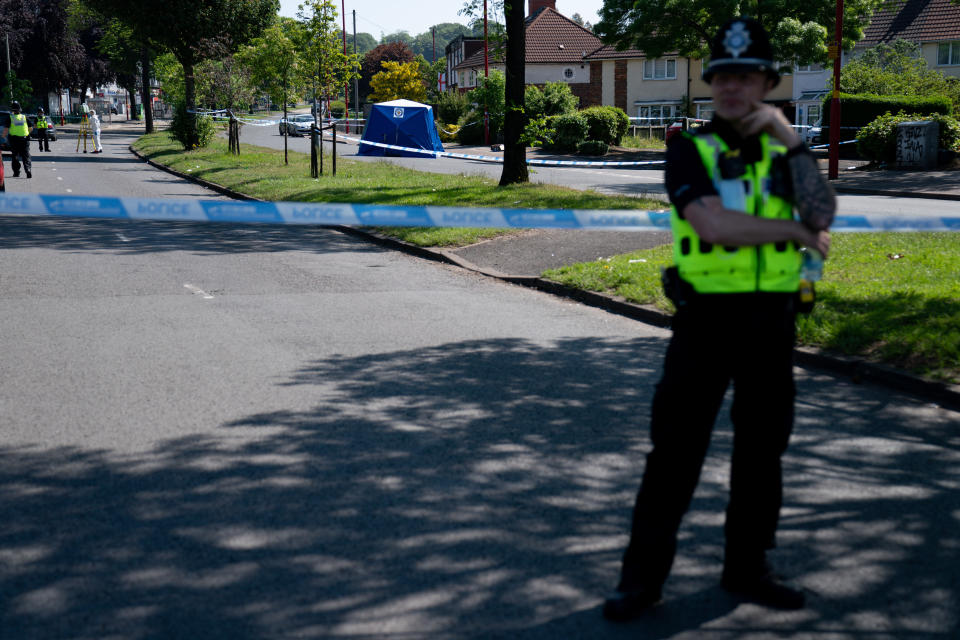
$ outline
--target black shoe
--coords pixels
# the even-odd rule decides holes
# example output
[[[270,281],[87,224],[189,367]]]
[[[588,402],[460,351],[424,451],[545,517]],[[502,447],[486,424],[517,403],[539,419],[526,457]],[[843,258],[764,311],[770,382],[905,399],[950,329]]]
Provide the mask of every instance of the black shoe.
[[[32,178],[32,174],[30,170],[27,170],[26,172],[26,176],[29,180],[30,179]]]
[[[803,592],[787,585],[770,572],[751,578],[734,578],[725,571],[721,583],[723,589],[742,598],[746,601],[775,609],[788,610],[795,610],[802,609],[805,605],[805,596]]]
[[[17,172],[18,173],[13,173],[13,177],[19,177],[20,174]]]
[[[661,602],[661,591],[655,590],[640,589],[631,591],[618,591],[606,599],[602,611],[604,618],[610,621],[619,622],[627,621],[637,617],[654,606]]]

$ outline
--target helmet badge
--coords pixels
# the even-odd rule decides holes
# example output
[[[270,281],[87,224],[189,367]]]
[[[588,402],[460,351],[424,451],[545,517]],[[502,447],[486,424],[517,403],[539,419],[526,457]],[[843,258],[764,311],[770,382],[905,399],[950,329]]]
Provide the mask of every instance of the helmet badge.
[[[749,32],[744,22],[739,21],[732,24],[730,29],[726,30],[725,34],[726,36],[723,44],[726,50],[732,57],[737,58],[748,49],[752,42]]]

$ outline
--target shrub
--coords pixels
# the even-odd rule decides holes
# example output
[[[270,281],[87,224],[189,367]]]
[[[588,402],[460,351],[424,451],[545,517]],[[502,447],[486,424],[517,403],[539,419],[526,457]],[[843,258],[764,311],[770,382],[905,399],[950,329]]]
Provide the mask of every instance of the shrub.
[[[469,111],[470,105],[465,94],[458,92],[445,92],[440,95],[436,105],[437,111],[437,116],[442,123],[458,123]]]
[[[939,125],[938,147],[955,151],[960,143],[960,122],[954,117],[937,113],[928,115],[912,114],[907,114],[902,111],[894,116],[888,112],[878,117],[859,131],[857,138],[857,148],[859,154],[873,161],[896,162],[897,125],[902,122],[925,120],[937,121]]]
[[[525,126],[521,139],[526,145],[531,146],[550,147],[553,143],[556,131],[548,122],[548,118],[544,117],[540,117],[535,119],[531,119]]]
[[[344,101],[335,100],[330,102],[330,113],[332,117],[337,118],[343,118],[346,111],[346,105]]]
[[[467,115],[462,118],[458,124],[456,139],[459,144],[466,145],[472,145],[483,144],[484,140],[484,124],[482,112],[470,111]]]
[[[596,141],[601,141],[609,145],[613,143],[616,138],[618,123],[616,115],[610,110],[604,107],[591,107],[581,111],[580,113],[586,120],[588,129],[586,138],[589,140]]]
[[[542,89],[534,85],[529,85],[525,91],[525,111],[528,119],[535,119],[546,116],[559,115],[575,112],[579,103],[579,98],[573,94],[568,84],[563,82],[546,83]]]
[[[185,103],[181,102],[176,105],[170,128],[171,133],[176,140],[182,144],[185,149],[199,148],[206,147],[216,135],[216,128],[210,116],[192,113],[188,113]]]
[[[630,119],[626,112],[622,108],[611,106],[606,106],[605,108],[611,111],[614,115],[617,122],[616,135],[613,144],[616,145],[620,145],[623,138],[626,134],[630,126]]]
[[[597,140],[589,140],[579,144],[577,148],[577,152],[582,155],[599,156],[605,155],[608,151],[609,147],[607,143]]]
[[[435,123],[440,140],[444,143],[454,142],[458,139],[457,135],[460,128],[458,125],[446,125],[439,121],[436,121]]]
[[[580,143],[586,139],[588,128],[587,119],[580,113],[572,113],[556,116],[552,116],[547,119],[547,125],[556,131],[552,146],[563,151],[575,151]]]
[[[882,96],[870,94],[841,94],[841,128],[860,128],[872,122],[878,117],[886,113],[897,113],[901,112],[925,115],[936,113],[952,115],[952,104],[949,98],[942,96],[921,97],[917,96]],[[829,139],[830,108],[832,98],[827,96],[823,103],[823,139]]]

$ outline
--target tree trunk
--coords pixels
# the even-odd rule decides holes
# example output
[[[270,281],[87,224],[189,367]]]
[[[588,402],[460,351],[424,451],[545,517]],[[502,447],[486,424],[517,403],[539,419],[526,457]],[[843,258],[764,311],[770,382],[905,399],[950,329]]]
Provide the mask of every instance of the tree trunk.
[[[195,85],[195,80],[193,58],[180,61],[184,72],[185,99],[186,107],[192,126],[190,130],[188,149],[193,149],[199,146],[199,137],[196,124]]]
[[[141,49],[141,100],[144,106],[145,128],[145,132],[149,134],[154,132],[152,104],[152,98],[150,90],[150,51],[148,46],[144,44]]]
[[[521,0],[505,0],[504,5],[504,15],[506,26],[505,79],[504,158],[503,170],[500,181],[501,186],[512,184],[530,182],[525,153],[526,144],[521,140],[525,124],[524,106],[525,84],[525,22],[524,9],[525,3]]]

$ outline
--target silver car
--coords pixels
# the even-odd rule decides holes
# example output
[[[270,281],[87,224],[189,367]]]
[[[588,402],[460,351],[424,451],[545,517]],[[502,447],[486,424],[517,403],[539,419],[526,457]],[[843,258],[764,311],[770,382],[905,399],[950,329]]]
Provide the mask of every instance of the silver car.
[[[299,114],[288,117],[288,119],[281,119],[279,126],[279,132],[282,136],[285,131],[289,135],[294,136],[309,135],[311,127],[314,121],[313,115],[308,114]]]

